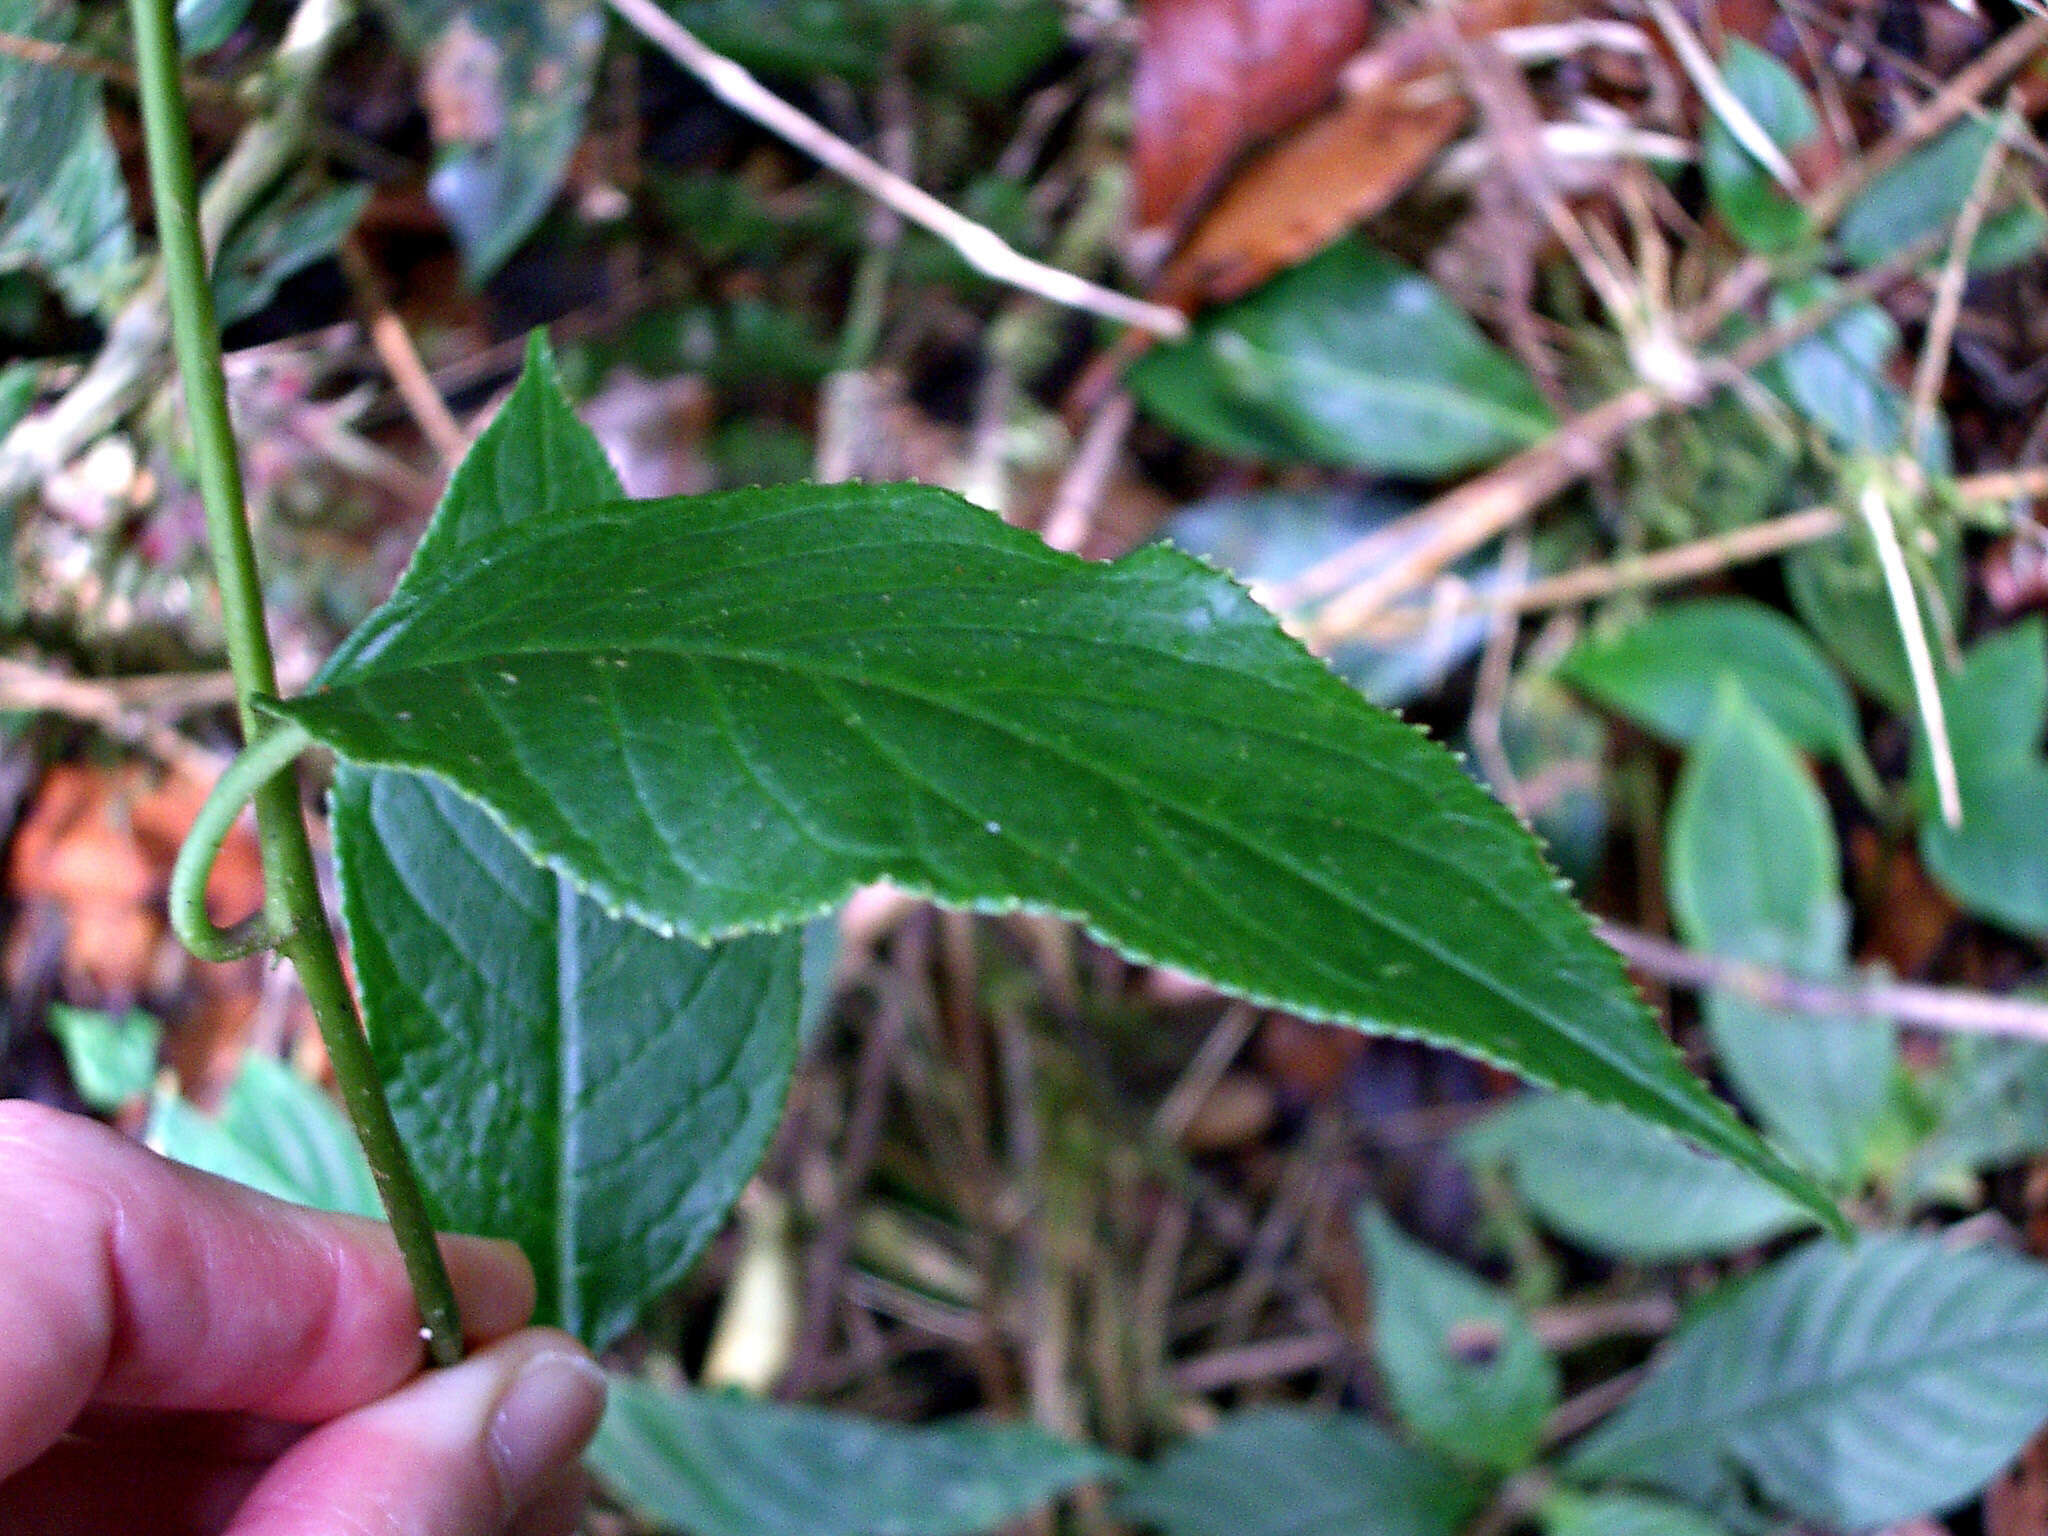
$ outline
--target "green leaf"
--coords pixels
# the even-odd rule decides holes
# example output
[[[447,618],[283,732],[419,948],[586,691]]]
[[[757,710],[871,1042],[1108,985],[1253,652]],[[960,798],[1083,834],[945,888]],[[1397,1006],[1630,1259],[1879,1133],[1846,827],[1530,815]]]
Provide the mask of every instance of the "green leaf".
[[[723,1393],[661,1391],[635,1381],[613,1377],[607,1414],[586,1459],[601,1481],[623,1502],[648,1519],[694,1536],[968,1536],[1008,1524],[1079,1484],[1114,1476],[1122,1466],[1113,1456],[1058,1440],[1029,1425],[961,1421],[909,1427]]]
[[[778,1124],[796,1059],[799,934],[761,935],[703,947],[610,917],[561,876],[531,863],[481,809],[441,783],[418,775],[343,769],[332,796],[348,927],[380,1069],[439,1226],[516,1240],[532,1262],[541,1292],[537,1317],[602,1349],[633,1324],[649,1299],[678,1282],[721,1224]]]
[[[1658,1499],[1627,1493],[1580,1494],[1571,1492],[1556,1492],[1545,1500],[1540,1513],[1546,1536],[1726,1536],[1722,1528],[1693,1509]]]
[[[529,336],[525,366],[516,388],[458,466],[393,595],[400,598],[429,577],[462,567],[470,549],[492,536],[539,522],[555,523],[580,510],[623,498],[624,492],[599,440],[576,416],[555,375],[553,355],[543,332]]]
[[[345,916],[379,1068],[441,1226],[512,1239],[528,1254],[540,1286],[539,1316],[601,1349],[632,1324],[648,1300],[680,1279],[723,1220],[778,1123],[797,1052],[800,935],[791,932],[702,947],[608,915],[563,876],[532,863],[481,808],[430,777],[346,768],[337,776],[332,811]],[[399,589],[401,593],[468,558],[473,543],[530,518],[556,522],[620,492],[601,447],[560,396],[544,342],[535,338],[522,382],[458,469]]]
[[[0,122],[8,126],[0,142],[0,274],[28,268],[48,278],[71,310],[82,315],[105,315],[126,294],[136,263],[125,183],[103,119],[100,84],[89,76],[40,61],[0,56]],[[78,7],[49,0],[0,0],[0,31],[59,44],[70,41]]]
[[[1948,227],[1961,211],[1997,132],[1996,122],[1975,118],[1964,120],[1874,180],[1845,210],[1837,230],[1838,243],[1853,262],[1862,267],[1876,266],[1911,245]]]
[[[1217,1431],[1182,1443],[1128,1480],[1114,1505],[1119,1516],[1171,1536],[1454,1536],[1480,1503],[1481,1486],[1474,1478],[1400,1442],[1363,1417],[1264,1407],[1232,1416]]]
[[[1889,599],[1869,536],[1858,527],[1789,555],[1783,563],[1788,590],[1799,616],[1858,685],[1897,713],[1913,718],[1917,709],[1897,616]],[[1933,519],[1927,530],[1936,542],[1929,563],[1934,584],[1950,614],[1961,613],[1962,567],[1954,519]]]
[[[442,105],[432,124],[440,157],[427,189],[455,238],[469,281],[479,285],[493,275],[534,229],[553,201],[582,130],[603,36],[603,9],[592,0],[381,0],[403,44],[435,85],[427,99]]]
[[[1709,196],[1730,231],[1751,250],[1767,255],[1781,254],[1804,242],[1811,224],[1799,202],[1780,189],[1771,175],[1715,115],[1710,118],[1703,133],[1703,170]],[[1730,38],[1720,65],[1723,80],[1773,143],[1790,156],[1817,136],[1820,124],[1806,93],[1796,76],[1772,55],[1738,38]]]
[[[1752,1166],[1825,1211],[1810,1181],[1765,1151],[1684,1069],[1519,826],[1441,751],[1343,686],[1229,580],[1170,549],[1149,548],[1108,566],[1067,557],[947,493],[925,487],[803,486],[610,507],[479,537],[447,569],[421,570],[340,649],[310,695],[270,706],[352,760],[434,773],[490,808],[530,856],[568,874],[605,907],[700,939],[799,922],[879,877],[962,907],[1039,909],[1078,918],[1124,951],[1313,1017],[1423,1036],[1629,1108]]]
[[[268,305],[286,280],[336,251],[368,201],[371,189],[365,183],[321,192],[294,182],[234,225],[215,260],[211,275],[219,321],[224,327],[256,314]]]
[[[368,1165],[344,1115],[324,1093],[280,1061],[253,1053],[245,1058],[227,1093],[218,1119],[204,1114],[175,1093],[160,1093],[152,1104],[144,1139],[161,1154],[287,1200],[321,1209],[382,1219],[383,1211]]]
[[[1840,857],[1826,803],[1787,743],[1733,684],[1723,681],[1721,700],[1686,765],[1676,794],[1669,836],[1667,879],[1679,930],[1688,943],[1711,954],[1823,979],[1844,969],[1847,910],[1838,884]],[[1742,1096],[1775,1132],[1839,1185],[1855,1182],[1888,1109],[1898,1050],[1895,1031],[1883,1021],[1790,1014],[1766,1008],[1728,991],[1716,991],[1707,998],[1707,1025],[1720,1060]]]
[[[137,1009],[119,1014],[55,1005],[50,1010],[49,1027],[62,1048],[74,1087],[87,1106],[102,1112],[115,1110],[148,1091],[156,1072],[161,1026],[152,1016]]]
[[[1705,730],[1721,678],[1734,678],[1759,712],[1795,746],[1867,768],[1853,702],[1838,673],[1803,629],[1774,610],[1748,599],[1727,598],[1670,605],[1621,633],[1588,638],[1568,655],[1558,669],[1569,682],[1669,741],[1689,745]]]
[[[1771,1187],[1729,1163],[1707,1157],[1620,1112],[1561,1095],[1527,1097],[1491,1115],[1459,1137],[1459,1151],[1471,1164],[1504,1166],[1518,1193],[1543,1223],[1570,1240],[1599,1253],[1651,1262],[1717,1255],[1743,1249],[1811,1222],[1808,1214]]]
[[[1682,1330],[1656,1359],[1644,1386],[1568,1460],[1567,1470],[1579,1478],[1650,1485],[1699,1503],[1727,1497],[1740,1474],[1771,1504],[1800,1519],[1855,1532],[1946,1509],[1969,1497],[2010,1460],[2048,1417],[2048,1270],[1989,1247],[1957,1248],[1931,1236],[1866,1236],[1853,1246],[1816,1242],[1742,1285]]]
[[[1820,428],[1839,452],[1883,455],[1895,451],[1905,430],[1908,406],[1905,395],[1891,381],[1891,365],[1903,346],[1897,323],[1879,305],[1866,301],[1850,305],[1813,332],[1786,349],[1762,377],[1775,381],[1780,392]],[[1829,300],[1836,286],[1831,278],[1818,277],[1782,286],[1770,299],[1771,323],[1788,324],[1806,307]]]
[[[1986,216],[1971,247],[1968,269],[1973,276],[1999,273],[2031,259],[2048,239],[2048,215],[2037,202],[2023,198]]]
[[[5,435],[26,416],[35,403],[41,388],[42,369],[33,362],[19,361],[0,367],[0,437]]]
[[[1402,1421],[1425,1443],[1451,1458],[1506,1473],[1518,1470],[1534,1459],[1545,1419],[1556,1405],[1560,1387],[1558,1369],[1519,1310],[1503,1296],[1404,1236],[1378,1207],[1366,1205],[1357,1212],[1357,1228],[1371,1275],[1373,1355]]]
[[[757,72],[800,76],[835,75],[857,84],[871,83],[908,48],[920,85],[941,85],[985,97],[1000,97],[1016,89],[1065,42],[1065,29],[1059,7],[1044,0],[786,0],[680,0],[675,14],[708,44]]]
[[[99,95],[88,76],[11,54],[0,55],[0,121],[8,125],[8,133],[0,139],[0,203],[35,194],[49,185],[83,133],[99,116]],[[0,0],[0,31],[59,45],[71,41],[79,8],[69,0]]]
[[[1130,369],[1126,380],[1141,403],[1181,432],[1225,452],[1284,460],[1302,460],[1430,479],[1488,463],[1538,439],[1554,424],[1551,414],[1524,368],[1492,343],[1427,278],[1359,240],[1347,240],[1283,274],[1243,300],[1207,312],[1185,341],[1155,348]]]
[[[177,0],[176,23],[182,49],[189,56],[208,52],[223,45],[246,18],[254,0]]]
[[[1916,743],[1916,775],[1922,804],[1930,809],[1919,825],[1921,859],[1937,882],[1968,909],[2023,934],[2048,935],[2048,846],[2042,839],[2048,824],[2048,764],[2041,755],[2042,725],[2048,714],[2048,626],[2038,616],[1990,636],[1972,647],[1961,670],[1940,680],[1963,810],[1963,826],[1952,829],[1933,811],[1932,775],[1923,738]]]
[[[1933,1087],[1938,1117],[1933,1130],[1911,1154],[1900,1181],[1907,1202],[1929,1197],[1980,1171],[2009,1166],[2048,1149],[2048,1045],[2028,1040],[1964,1036],[1953,1037],[1941,1072]]]

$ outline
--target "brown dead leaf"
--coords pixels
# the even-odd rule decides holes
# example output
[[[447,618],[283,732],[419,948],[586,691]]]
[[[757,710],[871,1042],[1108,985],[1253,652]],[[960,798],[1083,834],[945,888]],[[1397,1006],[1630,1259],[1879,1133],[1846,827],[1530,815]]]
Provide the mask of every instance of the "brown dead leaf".
[[[1902,850],[1888,849],[1874,827],[1860,826],[1851,831],[1848,854],[1861,889],[1871,893],[1868,900],[1859,904],[1868,910],[1870,927],[1859,953],[1862,960],[1882,963],[1895,975],[1920,976],[1940,951],[1959,912],[1953,902],[1931,881],[1917,859]]]
[[[1283,270],[1303,262],[1359,222],[1382,210],[1411,186],[1471,115],[1469,102],[1443,57],[1442,25],[1434,13],[1405,26],[1344,68],[1344,93],[1335,104],[1249,164],[1229,185],[1163,274],[1152,295],[1162,302],[1188,307],[1238,297]],[[1539,20],[1548,0],[1467,0],[1453,12],[1460,33],[1475,38]]]
[[[111,770],[89,765],[59,765],[47,774],[13,842],[9,865],[10,888],[18,900],[44,905],[61,916],[66,931],[63,965],[67,993],[79,1001],[134,999],[146,989],[151,958],[164,932],[163,900],[176,853],[212,784],[188,768],[157,777],[138,763]],[[217,913],[239,917],[260,904],[262,888],[260,858],[252,830],[241,824],[228,838],[208,889]]]
[[[1413,106],[1383,95],[1347,99],[1252,164],[1231,185],[1160,279],[1156,298],[1168,304],[1214,303],[1241,296],[1272,276],[1306,260],[1358,222],[1384,209],[1421,174],[1467,119],[1470,110],[1463,97],[1437,91],[1433,99]]]
[[[1133,167],[1140,238],[1165,248],[1244,148],[1307,117],[1332,94],[1341,66],[1365,43],[1371,18],[1367,0],[1148,0],[1143,9],[1133,97]]]

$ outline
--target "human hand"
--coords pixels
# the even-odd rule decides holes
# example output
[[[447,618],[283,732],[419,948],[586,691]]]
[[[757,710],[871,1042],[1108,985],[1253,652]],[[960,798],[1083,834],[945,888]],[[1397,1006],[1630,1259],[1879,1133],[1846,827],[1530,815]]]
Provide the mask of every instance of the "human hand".
[[[603,1411],[603,1379],[582,1346],[560,1332],[524,1329],[536,1299],[530,1267],[511,1245],[460,1236],[441,1240],[471,1344],[488,1346],[455,1368],[424,1373],[419,1321],[396,1245],[382,1224],[305,1210],[164,1160],[100,1125],[33,1104],[0,1101],[0,1530],[12,1536],[214,1536],[563,1536],[574,1528],[584,1493],[577,1458]]]

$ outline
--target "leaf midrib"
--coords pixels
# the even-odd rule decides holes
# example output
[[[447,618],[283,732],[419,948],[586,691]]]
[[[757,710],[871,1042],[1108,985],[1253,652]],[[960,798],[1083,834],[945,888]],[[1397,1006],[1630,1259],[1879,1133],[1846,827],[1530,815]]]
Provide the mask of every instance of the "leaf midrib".
[[[581,992],[583,967],[576,904],[579,898],[573,884],[560,872],[551,872],[556,896],[556,974],[557,1056],[555,1111],[558,1133],[555,1155],[555,1250],[557,1270],[557,1305],[563,1329],[579,1337],[587,1336],[578,1266],[583,1128],[578,1108],[582,1097],[585,1042]]]
[[[1643,1076],[1640,1065],[1610,1054],[1600,1041],[1577,1034],[1543,1007],[1503,986],[1497,978],[1475,970],[1458,953],[1437,947],[1396,920],[1379,913],[1278,854],[1247,841],[1242,834],[1196,809],[1143,786],[1136,786],[1105,767],[1033,737],[1015,725],[895,680],[882,680],[807,657],[801,666],[786,657],[716,646],[647,646],[633,648],[667,656],[748,664],[776,670],[801,679],[814,674],[842,683],[891,693],[970,720],[1057,758],[1129,795],[1166,806],[1321,892],[1367,923],[1385,930],[1475,984],[1479,989],[1538,1022],[1603,1063],[1657,1101],[1679,1109],[1700,1131],[1704,1107],[1685,1099],[1674,1100],[1666,1085]],[[628,649],[593,645],[583,647],[504,651],[383,668],[371,675],[380,682],[441,667],[484,666],[506,655],[556,656]],[[1489,1055],[1470,1042],[1459,1041],[1460,1048],[1476,1054]],[[1384,770],[1385,764],[1355,756],[1353,760]],[[345,678],[335,691],[352,686]]]

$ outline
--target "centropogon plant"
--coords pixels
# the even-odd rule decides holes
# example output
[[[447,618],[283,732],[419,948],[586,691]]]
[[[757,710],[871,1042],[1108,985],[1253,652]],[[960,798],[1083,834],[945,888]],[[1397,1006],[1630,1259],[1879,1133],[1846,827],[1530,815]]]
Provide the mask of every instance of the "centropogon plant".
[[[797,1051],[802,927],[863,883],[884,880],[959,908],[1054,912],[1124,953],[1310,1018],[1442,1043],[1643,1118],[1749,1169],[1834,1226],[1841,1220],[1819,1185],[1755,1136],[1688,1072],[1525,830],[1443,750],[1339,681],[1226,575],[1167,547],[1096,565],[1056,551],[950,493],[912,485],[796,486],[660,501],[626,501],[598,443],[571,413],[537,340],[518,388],[460,466],[405,576],[299,697],[277,696],[201,247],[170,0],[132,0],[159,232],[247,748],[208,801],[174,875],[173,916],[187,944],[208,959],[274,948],[297,966],[413,1276],[436,1359],[453,1359],[461,1332],[430,1233],[438,1225],[517,1239],[541,1277],[542,1315],[602,1347],[687,1268],[750,1174],[778,1117]],[[337,755],[332,827],[366,1035],[322,907],[292,767],[315,745]],[[269,885],[263,911],[226,930],[207,916],[204,879],[227,827],[254,800]]]

